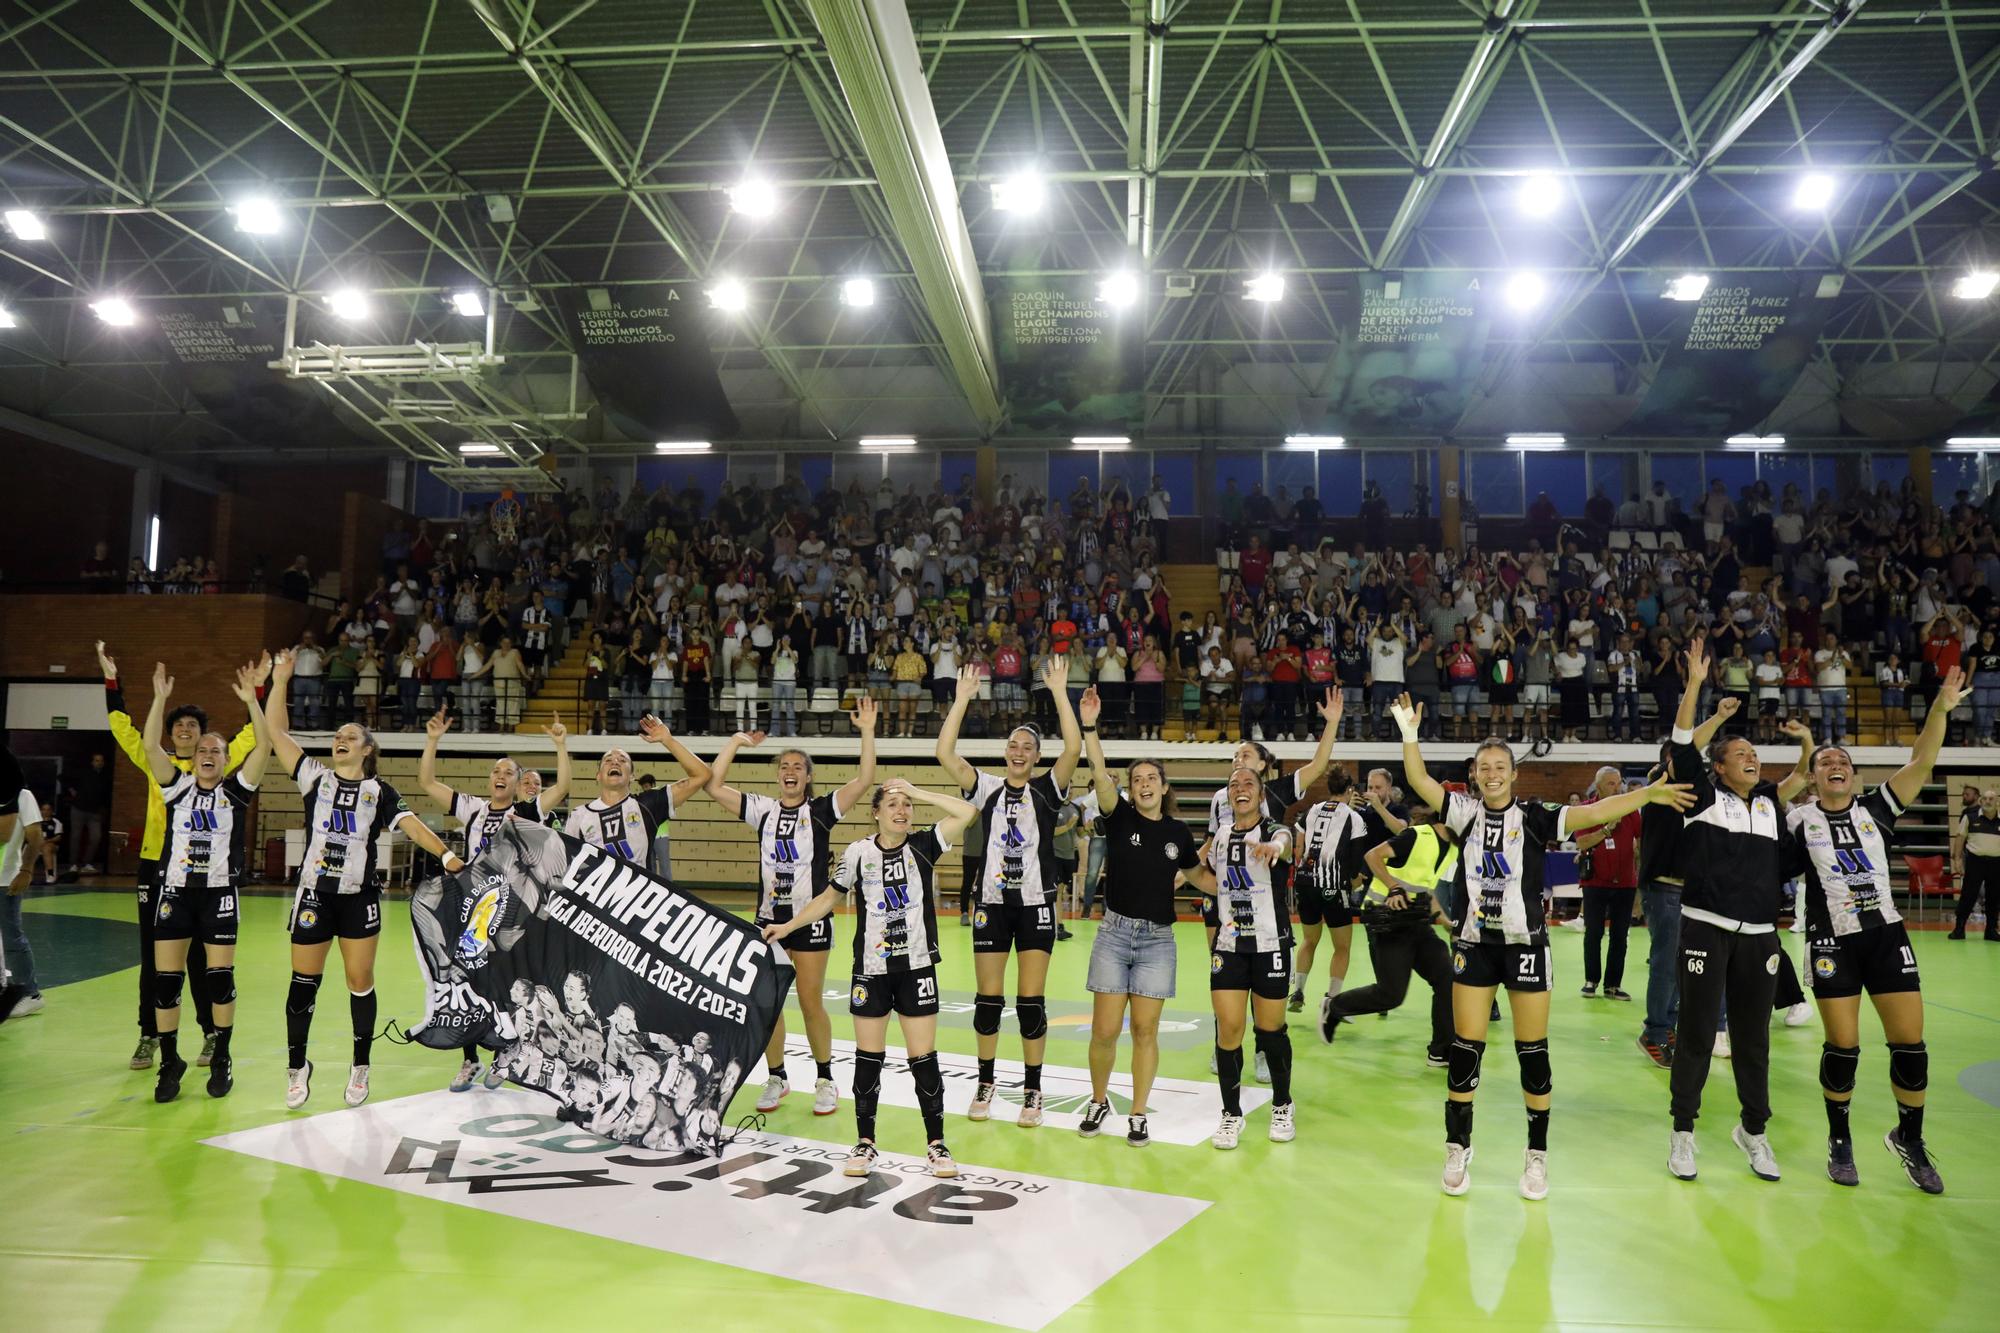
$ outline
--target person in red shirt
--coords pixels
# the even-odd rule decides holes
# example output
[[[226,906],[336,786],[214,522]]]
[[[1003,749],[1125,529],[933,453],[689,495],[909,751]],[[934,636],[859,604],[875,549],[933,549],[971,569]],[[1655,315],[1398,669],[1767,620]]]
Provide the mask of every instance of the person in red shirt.
[[[1588,864],[1581,875],[1585,928],[1585,981],[1580,992],[1585,999],[1597,997],[1601,974],[1604,998],[1629,1001],[1632,997],[1621,988],[1637,884],[1638,850],[1642,821],[1636,810],[1616,822],[1589,830],[1576,838],[1576,845]],[[1597,771],[1590,793],[1591,802],[1618,796],[1624,790],[1621,776],[1616,767],[1606,766]],[[1600,972],[1600,952],[1608,924],[1611,943]]]
[[[1253,599],[1260,597],[1262,588],[1267,578],[1271,562],[1271,552],[1263,546],[1259,537],[1253,535],[1249,540],[1248,548],[1239,554],[1238,573],[1245,588]]]
[[[1324,703],[1330,690],[1335,686],[1336,668],[1332,650],[1327,647],[1324,633],[1316,632],[1312,636],[1312,645],[1304,651],[1304,659],[1307,688],[1304,704],[1307,709],[1315,708]]]
[[[1293,738],[1305,662],[1303,652],[1292,643],[1289,633],[1280,630],[1273,647],[1266,656],[1266,665],[1270,673],[1269,688],[1270,721],[1277,736],[1283,739]]]
[[[1808,715],[1809,702],[1815,690],[1815,681],[1810,651],[1798,635],[1792,633],[1780,655],[1786,716],[1803,719]]]

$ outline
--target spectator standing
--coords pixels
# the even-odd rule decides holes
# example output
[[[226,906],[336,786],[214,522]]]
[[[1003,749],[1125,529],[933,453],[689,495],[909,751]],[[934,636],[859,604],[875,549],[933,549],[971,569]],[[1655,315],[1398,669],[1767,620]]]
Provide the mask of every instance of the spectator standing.
[[[323,727],[325,654],[318,644],[314,631],[305,630],[293,651],[294,671],[293,692],[294,704],[302,729],[316,731]]]
[[[1637,810],[1610,824],[1585,831],[1575,839],[1583,861],[1580,877],[1585,923],[1585,980],[1581,992],[1584,998],[1596,998],[1601,979],[1603,998],[1628,1002],[1632,997],[1622,989],[1629,931],[1637,889],[1638,859],[1643,817]],[[1624,790],[1618,769],[1607,765],[1598,770],[1587,798],[1592,801],[1608,799]],[[1599,957],[1607,930],[1610,936],[1608,956]]]
[[[1832,632],[1828,631],[1824,636],[1821,648],[1814,653],[1814,667],[1820,704],[1823,744],[1842,745],[1847,729],[1847,688],[1848,672],[1854,668],[1854,662],[1847,649],[1840,644]]]
[[[106,823],[111,800],[112,776],[107,755],[93,752],[88,763],[69,786],[71,872],[79,874],[95,874],[98,870],[98,861],[104,850]]]

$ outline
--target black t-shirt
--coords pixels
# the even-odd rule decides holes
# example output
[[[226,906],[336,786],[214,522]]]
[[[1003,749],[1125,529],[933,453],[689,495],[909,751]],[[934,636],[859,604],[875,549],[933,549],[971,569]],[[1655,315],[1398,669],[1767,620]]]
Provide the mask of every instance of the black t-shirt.
[[[1174,639],[1176,658],[1179,664],[1184,670],[1198,667],[1201,657],[1202,636],[1198,632],[1191,630],[1184,630],[1175,634]]]
[[[1988,673],[2000,674],[2000,651],[1981,651],[1973,659],[1973,671],[1975,676]]]
[[[1176,872],[1198,866],[1199,839],[1182,821],[1168,817],[1147,820],[1129,800],[1121,796],[1113,810],[1099,820],[1106,841],[1104,890],[1107,909],[1135,919],[1170,926],[1175,920],[1174,893]]]
[[[1338,677],[1344,687],[1359,688],[1369,671],[1368,651],[1365,645],[1358,643],[1350,644],[1343,641],[1332,649],[1337,666]]]

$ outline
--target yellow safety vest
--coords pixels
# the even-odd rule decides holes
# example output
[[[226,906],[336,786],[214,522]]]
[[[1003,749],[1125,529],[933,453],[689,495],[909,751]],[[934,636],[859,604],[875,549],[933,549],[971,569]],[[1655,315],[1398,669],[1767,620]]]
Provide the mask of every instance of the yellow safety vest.
[[[1415,829],[1416,839],[1408,857],[1396,870],[1397,878],[1409,884],[1423,886],[1427,892],[1435,893],[1435,885],[1449,881],[1456,873],[1459,849],[1439,836],[1436,825],[1417,825]],[[1392,885],[1377,876],[1372,878],[1367,892],[1368,899],[1379,904],[1392,893],[1402,891],[1400,885]]]

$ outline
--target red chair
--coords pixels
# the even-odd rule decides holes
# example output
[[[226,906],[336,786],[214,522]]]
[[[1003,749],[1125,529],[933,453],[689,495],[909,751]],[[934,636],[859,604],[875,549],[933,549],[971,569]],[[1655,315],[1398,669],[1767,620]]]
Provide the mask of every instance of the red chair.
[[[1918,856],[1905,854],[1903,858],[1908,874],[1909,891],[1915,899],[1920,921],[1924,902],[1927,897],[1957,896],[1958,891],[1945,871],[1943,855]]]

